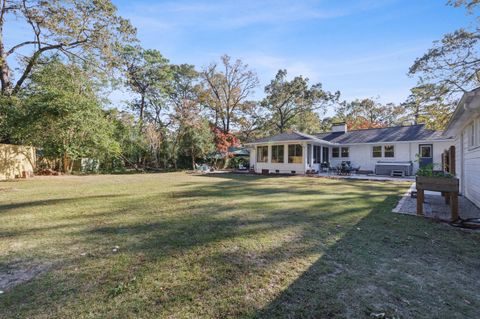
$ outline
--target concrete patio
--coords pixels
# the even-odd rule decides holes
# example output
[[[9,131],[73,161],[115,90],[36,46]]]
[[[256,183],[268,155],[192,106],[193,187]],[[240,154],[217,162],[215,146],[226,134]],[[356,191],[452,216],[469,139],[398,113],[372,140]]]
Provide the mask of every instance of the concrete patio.
[[[425,217],[446,221],[450,221],[451,217],[451,210],[449,205],[446,205],[444,199],[439,192],[425,191],[424,214]],[[411,192],[416,190],[415,183],[413,183],[409,190],[401,199],[397,205],[392,211],[394,213],[406,214],[411,215],[416,215],[416,203],[417,199],[411,197]],[[459,215],[461,219],[480,218],[480,209],[466,198],[462,196],[459,196]]]
[[[313,176],[325,177],[329,178],[348,179],[360,180],[383,181],[400,181],[411,182],[415,181],[415,177],[413,176],[397,177],[393,177],[381,175],[367,174],[359,174],[343,175],[339,175],[334,173],[330,173],[320,172],[320,173],[312,175]]]

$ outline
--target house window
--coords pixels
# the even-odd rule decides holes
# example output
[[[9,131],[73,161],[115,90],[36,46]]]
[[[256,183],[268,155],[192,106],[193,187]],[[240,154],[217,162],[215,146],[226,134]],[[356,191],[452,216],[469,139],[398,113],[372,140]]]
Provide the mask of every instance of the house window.
[[[471,147],[475,146],[475,126],[473,122],[468,128],[468,146]]]
[[[257,162],[261,162],[265,163],[268,162],[268,146],[258,146],[257,149]]]
[[[340,157],[340,152],[338,147],[334,147],[333,149],[332,147],[332,156],[333,158],[337,158]]]
[[[394,145],[385,145],[384,148],[384,157],[389,158],[393,158],[395,155],[394,149]]]
[[[475,120],[475,131],[476,129],[475,136],[475,142],[478,147],[480,144],[480,119],[476,119],[478,120]]]
[[[349,157],[349,148],[347,147],[342,147],[341,150],[341,157],[344,158]]]
[[[315,146],[314,144],[313,151],[314,151],[313,155],[314,159],[314,163],[317,164],[321,163],[321,146]]]
[[[372,153],[372,157],[377,158],[383,157],[382,156],[382,146],[373,146]]]
[[[294,144],[292,145],[288,145],[288,163],[295,163],[295,164],[304,162],[303,161],[303,157],[302,154],[303,150],[301,145],[299,144]]]
[[[272,148],[272,155],[271,162],[274,163],[284,163],[284,145],[273,145]]]
[[[467,128],[468,138],[468,146],[470,147],[479,146],[480,144],[480,120],[476,120]]]

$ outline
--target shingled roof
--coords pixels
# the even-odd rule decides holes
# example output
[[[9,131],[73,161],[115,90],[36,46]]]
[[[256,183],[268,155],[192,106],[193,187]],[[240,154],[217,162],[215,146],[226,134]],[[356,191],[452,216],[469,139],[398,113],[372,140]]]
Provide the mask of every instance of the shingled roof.
[[[423,141],[430,141],[450,139],[453,138],[442,136],[442,131],[437,131],[426,129],[423,123],[418,125],[389,127],[387,128],[381,128],[357,130],[353,130],[346,132],[336,132],[318,133],[313,136],[297,132],[284,133],[257,140],[251,144],[274,142],[320,140],[336,144],[350,144],[396,142]]]
[[[346,132],[338,132],[322,133],[316,134],[317,138],[335,143],[342,144],[372,143],[393,142],[425,141],[445,140],[451,138],[442,136],[442,132],[426,129],[424,124],[418,124],[420,125],[404,126],[358,130],[354,130]]]

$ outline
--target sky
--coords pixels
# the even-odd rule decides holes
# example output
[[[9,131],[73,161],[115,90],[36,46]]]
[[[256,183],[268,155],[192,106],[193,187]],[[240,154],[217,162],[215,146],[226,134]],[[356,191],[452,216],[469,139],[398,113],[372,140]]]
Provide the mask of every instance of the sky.
[[[259,100],[264,96],[263,89],[280,69],[287,69],[290,79],[299,74],[309,78],[312,84],[321,82],[324,88],[331,91],[340,90],[342,100],[373,97],[384,103],[402,103],[418,80],[407,76],[408,70],[416,58],[425,53],[444,34],[469,25],[473,20],[463,8],[457,9],[446,5],[446,0],[291,0],[226,0],[222,1],[202,0],[153,1],[149,0],[112,0],[117,7],[120,15],[129,19],[137,29],[140,43],[144,48],[157,49],[174,64],[184,63],[195,64],[199,70],[226,54],[241,59],[258,74],[260,85],[252,97]],[[23,38],[28,39],[31,35],[28,26],[21,27],[14,24],[4,30],[7,47]],[[128,93],[115,92],[110,96],[114,105],[128,98]]]
[[[432,46],[432,42],[441,38],[443,34],[467,25],[471,19],[464,10],[446,6],[446,0],[344,0],[340,1],[326,0],[301,0],[293,1],[275,0],[209,1],[205,0],[153,1],[114,1],[123,17],[129,18],[138,31],[138,36],[143,47],[157,49],[173,63],[186,63],[193,64],[200,68],[218,60],[223,53],[241,59],[257,72],[261,84],[254,96],[260,99],[263,95],[263,87],[269,83],[279,69],[287,69],[289,76],[304,75],[313,83],[321,82],[326,89],[333,91],[340,90],[343,99],[350,100],[358,98],[374,97],[385,103],[391,102],[400,103],[408,96],[410,88],[415,85],[417,79],[406,76],[412,63]]]

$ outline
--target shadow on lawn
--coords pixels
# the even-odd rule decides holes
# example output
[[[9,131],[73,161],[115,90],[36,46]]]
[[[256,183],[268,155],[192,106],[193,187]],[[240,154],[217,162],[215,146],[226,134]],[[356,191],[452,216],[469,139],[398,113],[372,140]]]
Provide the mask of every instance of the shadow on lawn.
[[[480,276],[480,260],[478,253],[479,234],[460,232],[447,226],[409,216],[394,217],[390,214],[375,209],[353,227],[334,245],[325,250],[322,256],[265,307],[249,317],[254,318],[369,318],[377,316],[387,318],[478,318],[480,305],[480,282],[474,279]],[[392,198],[386,198],[386,207],[392,206]]]
[[[0,204],[0,212],[6,212],[10,210],[25,208],[33,208],[39,206],[44,206],[60,204],[67,204],[70,202],[76,201],[100,199],[105,198],[120,197],[123,195],[115,194],[107,194],[103,195],[92,195],[80,197],[59,198],[42,200],[21,202],[17,203],[7,204]]]

